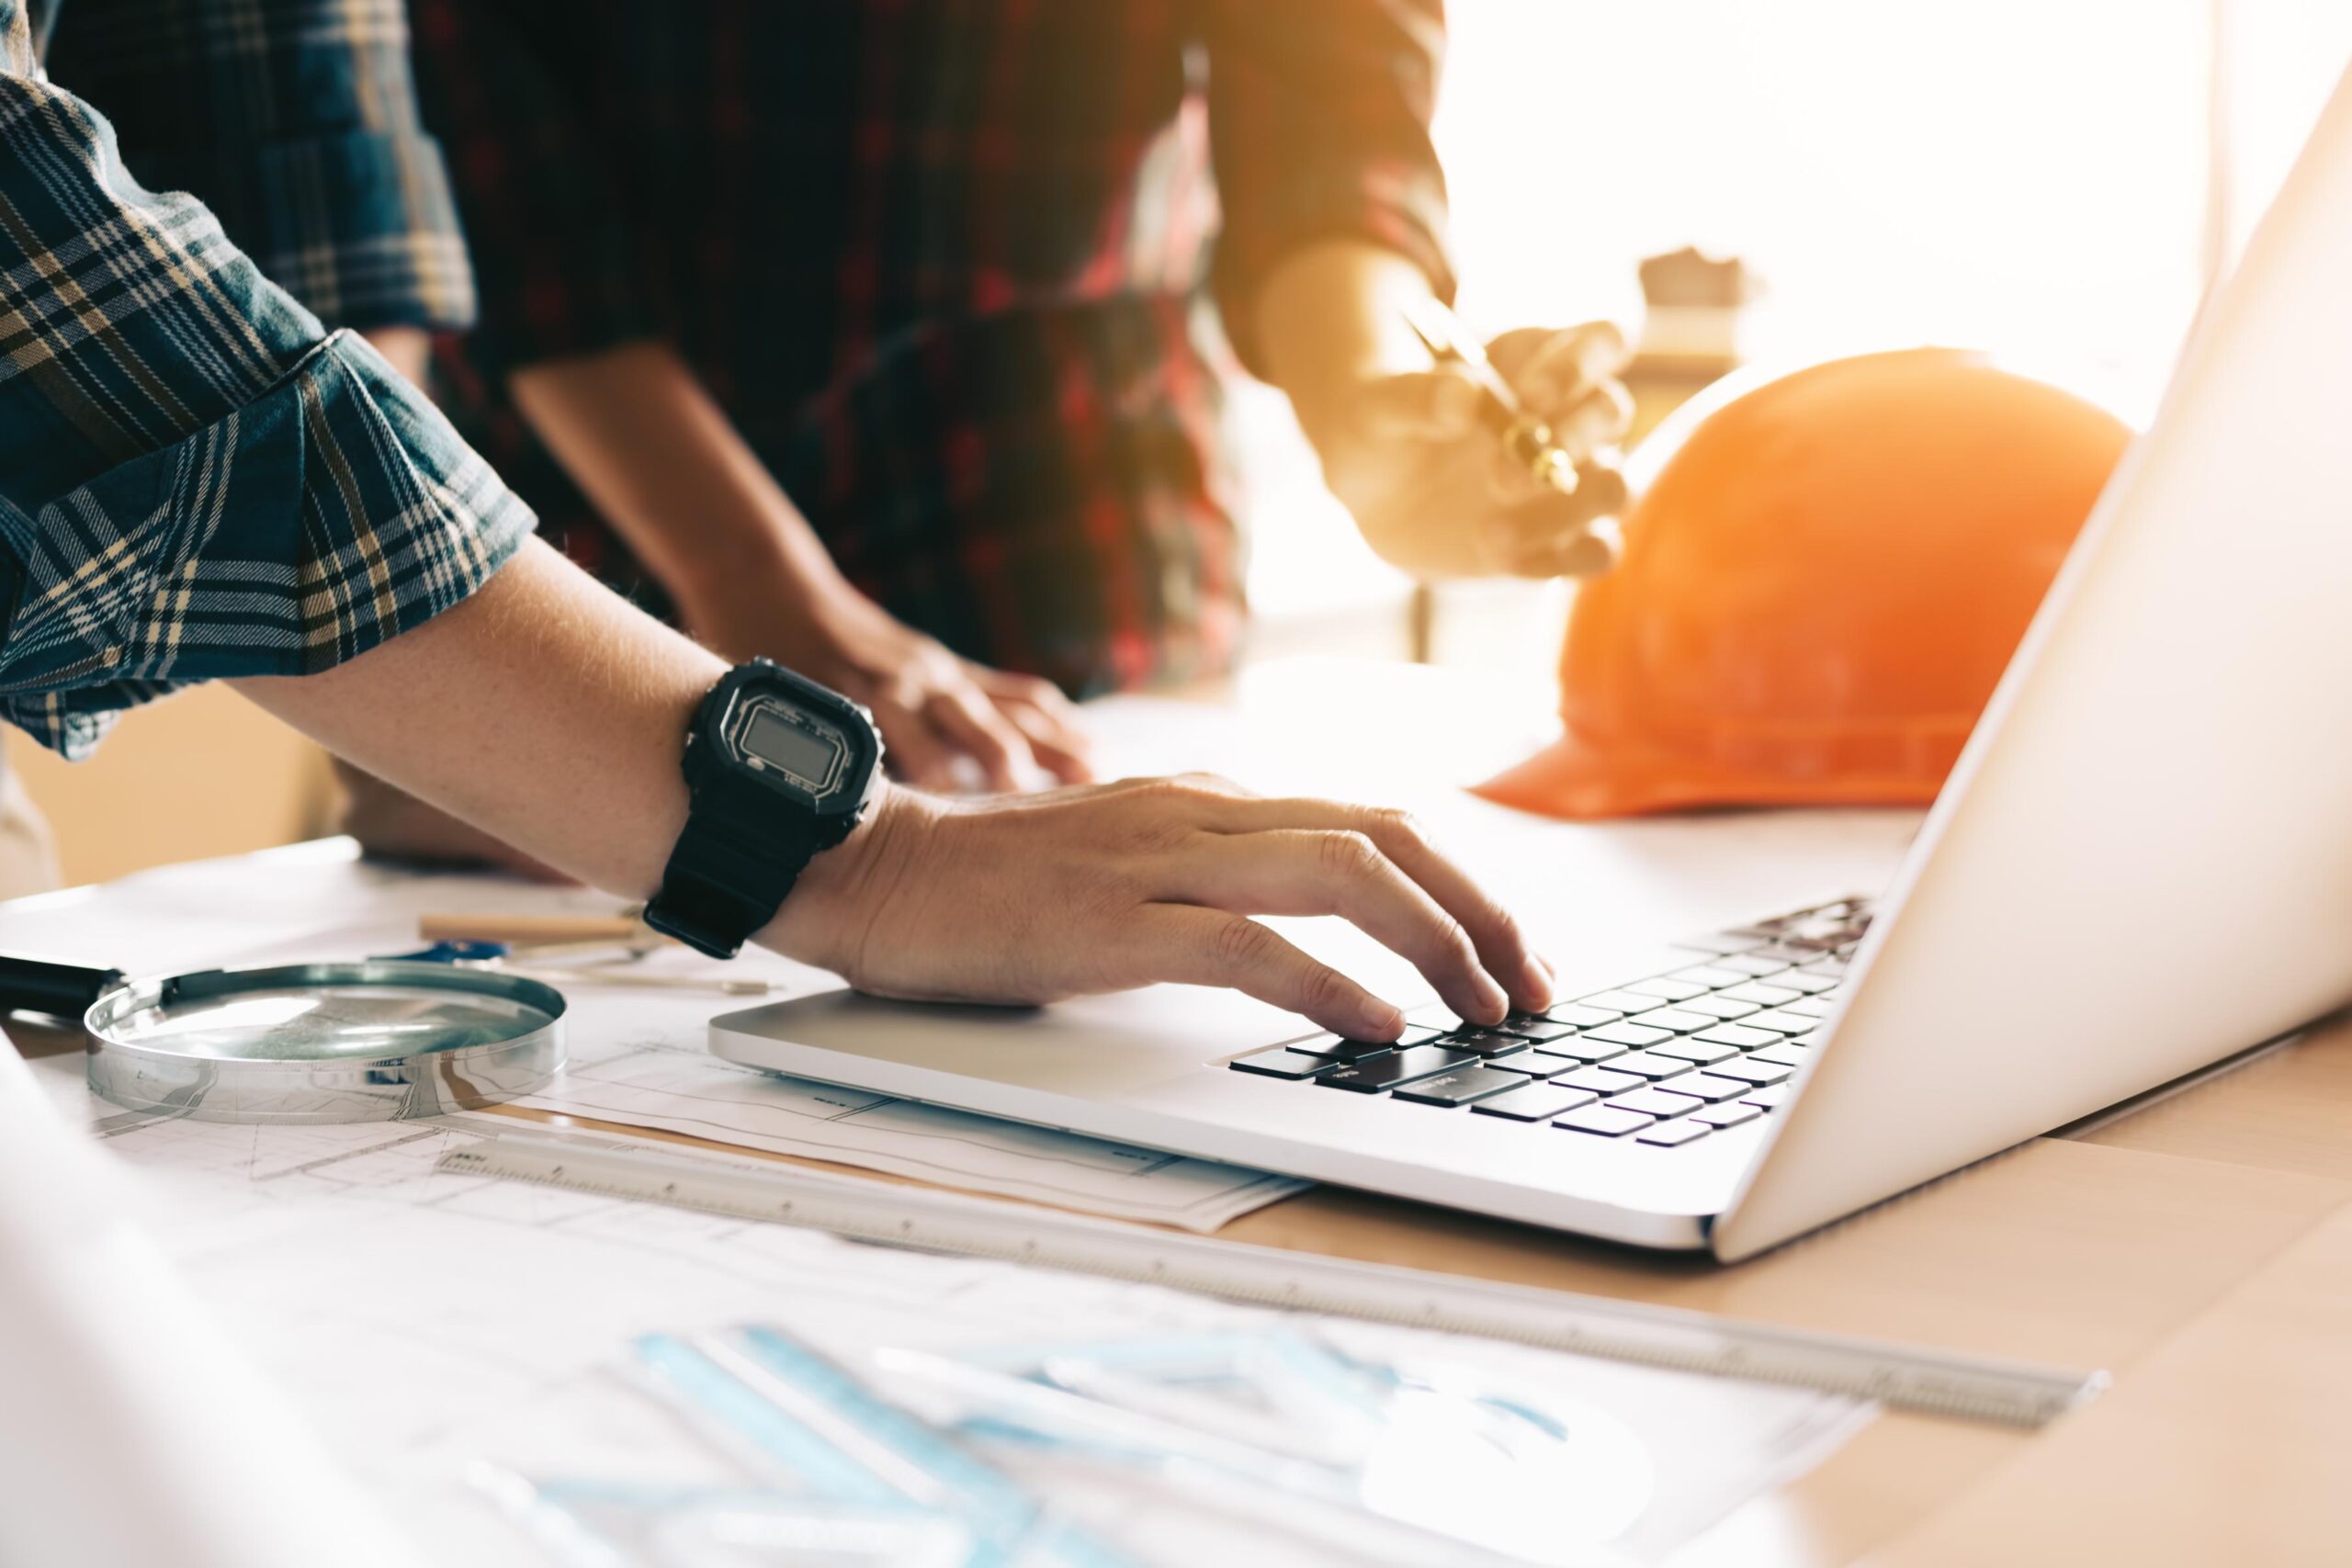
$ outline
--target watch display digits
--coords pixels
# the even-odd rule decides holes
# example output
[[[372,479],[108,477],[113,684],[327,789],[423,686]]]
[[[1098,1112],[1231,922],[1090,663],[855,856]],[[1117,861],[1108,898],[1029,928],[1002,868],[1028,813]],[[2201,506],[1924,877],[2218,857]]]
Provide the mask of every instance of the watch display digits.
[[[881,777],[882,741],[869,714],[852,700],[763,659],[740,666],[721,680],[701,703],[686,739],[684,765],[691,796],[688,819],[645,916],[649,925],[709,954],[732,957],[746,939],[770,921],[811,858],[848,838]]]
[[[755,770],[773,770],[817,799],[831,794],[841,784],[850,758],[850,742],[838,728],[815,716],[791,708],[771,696],[764,694],[738,699],[738,712],[727,727],[727,740],[741,760]]]

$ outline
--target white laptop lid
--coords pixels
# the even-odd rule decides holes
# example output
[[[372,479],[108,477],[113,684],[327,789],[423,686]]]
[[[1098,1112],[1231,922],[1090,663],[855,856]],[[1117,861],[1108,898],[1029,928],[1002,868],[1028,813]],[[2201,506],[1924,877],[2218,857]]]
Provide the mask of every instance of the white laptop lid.
[[[2352,76],[2346,76],[2235,273],[2199,321],[2154,426],[2124,459],[1978,727],[1861,954],[1838,1025],[1713,1239],[1721,1257],[1740,1258],[2304,1023],[2352,998]]]

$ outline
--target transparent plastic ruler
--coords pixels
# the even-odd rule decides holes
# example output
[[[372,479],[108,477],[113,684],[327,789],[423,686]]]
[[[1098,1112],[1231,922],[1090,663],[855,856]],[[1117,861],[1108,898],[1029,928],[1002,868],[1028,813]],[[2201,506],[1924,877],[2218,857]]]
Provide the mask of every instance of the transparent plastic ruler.
[[[956,1193],[807,1172],[779,1165],[771,1170],[551,1135],[505,1134],[442,1156],[439,1168],[822,1231],[869,1243],[1013,1262],[1174,1288],[1234,1302],[1461,1333],[1656,1367],[1791,1385],[1876,1401],[1892,1408],[2035,1428],[2094,1397],[2108,1383],[2105,1372],[2073,1371],[1744,1322],[1711,1314],[1201,1237]]]

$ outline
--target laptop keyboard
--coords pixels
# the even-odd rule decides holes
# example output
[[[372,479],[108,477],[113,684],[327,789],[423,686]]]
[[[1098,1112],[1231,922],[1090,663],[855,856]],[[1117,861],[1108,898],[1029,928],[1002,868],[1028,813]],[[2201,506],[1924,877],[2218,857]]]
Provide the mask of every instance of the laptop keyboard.
[[[1495,1119],[1496,1125],[1543,1124],[1580,1134],[1674,1149],[1771,1114],[1781,1106],[1823,1021],[1839,998],[1844,970],[1872,918],[1869,900],[1849,898],[1675,944],[1693,951],[1690,964],[1557,1004],[1541,1014],[1516,1014],[1498,1026],[1409,1026],[1397,1043],[1371,1043],[1326,1035],[1253,1054],[1230,1062],[1231,1069],[1304,1089],[1317,1087]]]

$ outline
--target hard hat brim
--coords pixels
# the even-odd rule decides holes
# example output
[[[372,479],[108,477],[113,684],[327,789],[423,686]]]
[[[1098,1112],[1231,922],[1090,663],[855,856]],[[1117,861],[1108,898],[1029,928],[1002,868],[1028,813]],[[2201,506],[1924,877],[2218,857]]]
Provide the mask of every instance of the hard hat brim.
[[[1711,808],[1832,807],[1921,807],[1932,802],[1939,784],[1916,775],[1838,774],[1811,777],[1780,775],[1716,764],[1682,755],[1650,754],[1618,745],[1601,752],[1570,735],[1471,789],[1481,797],[1516,809],[1573,820],[1597,820]]]

